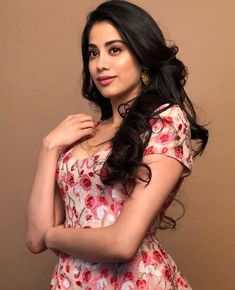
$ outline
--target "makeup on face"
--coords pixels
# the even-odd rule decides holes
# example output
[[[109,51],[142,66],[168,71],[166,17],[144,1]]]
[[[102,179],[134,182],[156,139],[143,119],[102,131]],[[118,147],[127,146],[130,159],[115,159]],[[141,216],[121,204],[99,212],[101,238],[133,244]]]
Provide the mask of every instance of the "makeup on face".
[[[100,23],[94,24],[90,32],[89,43],[89,70],[92,78],[97,88],[104,97],[111,98],[121,96],[128,100],[128,99],[136,96],[141,86],[141,82],[140,77],[141,69],[135,57],[121,37],[117,29],[108,22],[102,22]]]

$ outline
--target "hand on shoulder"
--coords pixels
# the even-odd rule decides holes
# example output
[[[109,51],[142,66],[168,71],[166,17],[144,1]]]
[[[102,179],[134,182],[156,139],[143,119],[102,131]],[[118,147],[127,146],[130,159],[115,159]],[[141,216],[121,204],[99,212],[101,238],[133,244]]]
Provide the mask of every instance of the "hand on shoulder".
[[[75,115],[70,115],[63,120],[60,124],[46,135],[43,140],[43,147],[49,149],[54,149],[61,150],[77,141],[86,136],[94,134],[95,127],[96,123],[92,116],[85,114],[73,114]]]

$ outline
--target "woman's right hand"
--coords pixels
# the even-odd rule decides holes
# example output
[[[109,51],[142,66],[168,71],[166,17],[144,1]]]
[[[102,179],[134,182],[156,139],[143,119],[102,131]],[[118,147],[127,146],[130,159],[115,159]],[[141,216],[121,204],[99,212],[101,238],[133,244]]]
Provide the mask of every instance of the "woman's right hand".
[[[76,114],[74,115],[70,115],[55,128],[44,137],[43,142],[43,146],[48,149],[53,149],[62,150],[66,147],[72,144],[82,138],[86,136],[93,135],[95,134],[95,120],[90,115],[84,114]]]
[[[46,232],[58,222],[63,222],[64,218],[64,209],[62,206],[62,200],[58,198],[58,194],[55,193],[55,188],[56,172],[58,156],[64,149],[84,137],[95,134],[95,122],[91,115],[83,114],[76,114],[74,115],[70,115],[55,128],[46,135],[43,139],[33,183],[27,206],[27,212],[26,239],[26,243],[31,252],[36,253],[40,253],[46,249],[44,240]]]

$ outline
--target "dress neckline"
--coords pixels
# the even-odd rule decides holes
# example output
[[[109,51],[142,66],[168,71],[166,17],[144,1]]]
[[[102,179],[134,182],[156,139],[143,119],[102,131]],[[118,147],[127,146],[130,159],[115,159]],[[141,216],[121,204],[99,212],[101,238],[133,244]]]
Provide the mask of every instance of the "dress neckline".
[[[97,159],[101,154],[102,153],[107,151],[111,151],[108,149],[111,149],[111,145],[109,143],[109,145],[96,151],[96,152],[90,155],[85,156],[81,158],[80,158],[74,155],[73,152],[72,152],[75,147],[75,146],[71,148],[67,151],[66,156],[67,154],[69,155],[69,159],[74,160],[79,162],[82,161],[80,162],[87,160],[97,160]]]

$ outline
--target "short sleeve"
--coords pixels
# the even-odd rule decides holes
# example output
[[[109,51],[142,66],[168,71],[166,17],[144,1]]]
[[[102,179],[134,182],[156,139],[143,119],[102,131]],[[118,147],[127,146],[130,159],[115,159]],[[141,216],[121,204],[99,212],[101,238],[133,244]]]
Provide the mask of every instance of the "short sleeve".
[[[184,166],[184,170],[182,174],[182,177],[188,176],[191,172],[192,168],[192,153],[191,134],[190,125],[185,112],[177,105],[173,105],[158,115],[162,118],[155,119],[151,119],[150,122],[152,129],[152,133],[149,141],[147,146],[144,151],[144,156],[152,154],[163,154],[173,158],[181,162]]]

